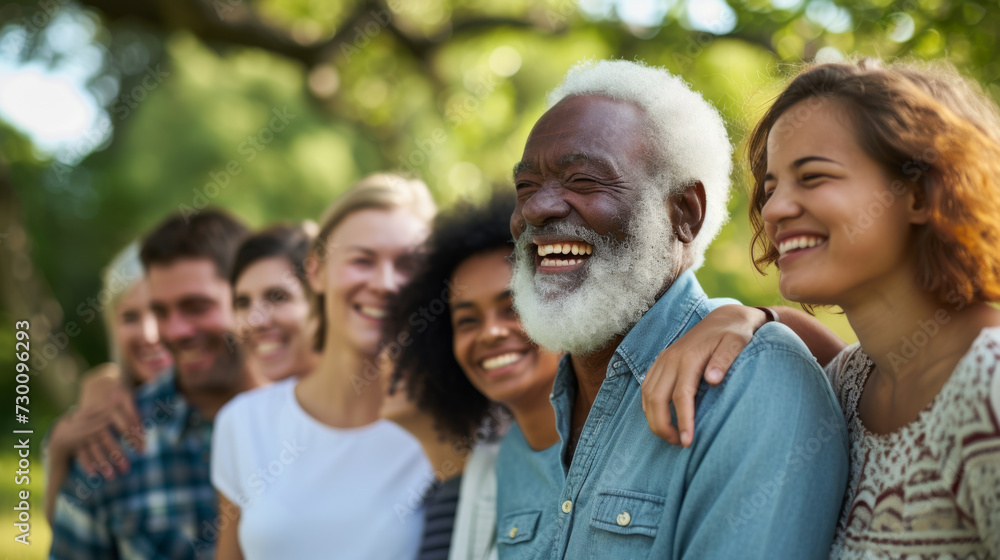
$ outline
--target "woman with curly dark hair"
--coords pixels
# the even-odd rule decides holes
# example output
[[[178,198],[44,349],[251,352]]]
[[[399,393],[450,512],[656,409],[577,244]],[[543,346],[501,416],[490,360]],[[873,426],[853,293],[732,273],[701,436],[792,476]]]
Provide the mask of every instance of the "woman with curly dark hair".
[[[402,384],[419,409],[431,415],[440,437],[450,441],[468,461],[463,470],[441,476],[435,492],[428,498],[426,529],[421,558],[444,558],[450,544],[448,559],[478,559],[495,557],[496,439],[508,426],[506,410],[514,417],[506,437],[521,437],[539,453],[559,449],[553,410],[548,400],[560,356],[540,349],[522,332],[508,287],[512,270],[508,258],[512,249],[509,221],[514,204],[511,197],[497,195],[484,207],[462,204],[438,219],[428,241],[424,267],[400,293],[387,330],[387,351],[394,359],[393,381]]]

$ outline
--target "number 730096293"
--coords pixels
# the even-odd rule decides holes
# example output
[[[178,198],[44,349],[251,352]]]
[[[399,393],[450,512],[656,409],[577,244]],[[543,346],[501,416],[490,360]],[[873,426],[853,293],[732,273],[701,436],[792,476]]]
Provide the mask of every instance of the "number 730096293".
[[[29,385],[29,370],[28,361],[30,357],[30,336],[29,332],[30,326],[28,321],[17,321],[15,325],[15,357],[17,361],[15,367],[16,375],[15,418],[19,423],[24,424],[28,423]]]

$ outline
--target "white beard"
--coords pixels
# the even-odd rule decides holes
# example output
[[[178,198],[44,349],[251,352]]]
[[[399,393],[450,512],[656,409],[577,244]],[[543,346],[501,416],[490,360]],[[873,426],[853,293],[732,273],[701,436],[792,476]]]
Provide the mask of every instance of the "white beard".
[[[630,223],[625,226],[626,237],[622,242],[610,236],[601,236],[587,228],[554,222],[538,228],[529,225],[516,241],[511,286],[516,310],[528,335],[540,345],[550,350],[585,355],[606,348],[616,335],[627,333],[652,306],[669,275],[675,272],[679,256],[679,247],[661,196],[658,191],[644,197]],[[567,273],[537,274],[531,240],[536,234],[584,240],[595,248],[580,270]]]

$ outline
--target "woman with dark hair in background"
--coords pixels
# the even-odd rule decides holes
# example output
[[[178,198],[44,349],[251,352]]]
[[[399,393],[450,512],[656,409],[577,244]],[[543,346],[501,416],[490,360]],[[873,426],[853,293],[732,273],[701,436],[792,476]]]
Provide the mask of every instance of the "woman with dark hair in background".
[[[305,264],[313,238],[306,232],[306,226],[274,225],[252,235],[241,244],[235,257],[230,282],[233,287],[236,334],[246,351],[247,362],[256,374],[271,382],[281,380],[291,376],[302,377],[315,369],[319,356],[314,350],[315,318],[310,318],[310,292],[306,275]],[[309,223],[308,227],[315,229],[315,224]]]
[[[459,452],[469,457],[465,467],[443,478],[427,502],[427,522],[420,559],[442,558],[476,560],[496,558],[496,466],[499,436],[509,427],[507,437],[540,453],[558,452],[554,412],[548,401],[560,356],[545,351],[530,341],[521,329],[508,286],[512,274],[508,258],[512,249],[509,222],[514,200],[506,196],[495,196],[485,207],[458,204],[447,216],[440,217],[426,246],[425,265],[401,292],[386,331],[407,341],[396,350],[393,378],[402,384],[419,409],[431,415],[442,438],[456,442]],[[515,424],[506,423],[512,413]]]

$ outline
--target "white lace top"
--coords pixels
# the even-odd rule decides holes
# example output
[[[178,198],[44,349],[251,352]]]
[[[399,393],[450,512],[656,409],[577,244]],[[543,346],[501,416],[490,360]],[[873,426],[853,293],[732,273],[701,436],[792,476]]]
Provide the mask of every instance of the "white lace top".
[[[1000,362],[1000,327],[983,329],[936,397],[911,424],[885,435],[870,433],[862,423],[856,410],[872,362],[856,343],[843,350],[826,368],[846,419],[851,447],[851,464],[847,492],[830,559],[1000,559],[1000,374],[996,371]]]

